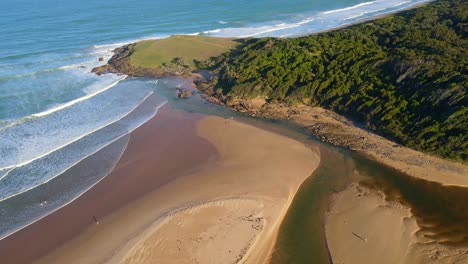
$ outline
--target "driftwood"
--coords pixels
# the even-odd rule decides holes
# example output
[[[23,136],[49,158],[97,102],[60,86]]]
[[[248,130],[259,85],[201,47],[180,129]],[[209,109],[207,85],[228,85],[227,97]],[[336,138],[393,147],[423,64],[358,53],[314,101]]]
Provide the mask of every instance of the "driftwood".
[[[364,238],[353,232],[352,233],[352,234],[360,239],[365,242],[367,242],[367,239]]]

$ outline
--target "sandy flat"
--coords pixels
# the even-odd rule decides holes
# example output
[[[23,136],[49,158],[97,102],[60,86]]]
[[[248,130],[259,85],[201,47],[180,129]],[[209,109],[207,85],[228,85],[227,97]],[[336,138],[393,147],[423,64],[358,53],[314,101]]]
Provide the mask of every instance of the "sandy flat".
[[[417,234],[419,228],[409,209],[397,203],[390,203],[385,200],[382,194],[372,191],[353,183],[346,190],[335,196],[330,211],[327,216],[326,227],[326,234],[328,246],[334,263],[406,263],[410,264],[419,263],[466,263],[468,259],[468,251],[464,249],[445,246]]]
[[[337,146],[341,146],[357,152],[386,165],[392,167],[409,175],[414,177],[447,185],[468,187],[468,164],[461,162],[456,162],[444,159],[405,147],[382,137],[368,130],[350,120],[331,111],[318,107],[304,106],[306,105],[290,107],[282,105],[271,104],[262,99],[257,98],[252,100],[237,102],[241,106],[240,110],[248,112],[257,116],[261,116],[274,119],[286,119],[306,128],[314,135],[324,141]]]
[[[164,261],[163,263],[219,263],[221,255],[224,263],[235,263],[242,259],[262,231],[265,224],[263,217],[263,205],[261,201],[241,199],[227,199],[207,203],[177,211],[155,223],[151,231],[145,232],[144,236],[123,255],[117,257],[120,263],[154,263],[155,260]]]
[[[315,169],[319,163],[319,157],[313,150],[294,140],[241,123],[234,120],[215,117],[207,117],[197,122],[196,129],[198,136],[213,145],[219,157],[207,167],[200,168],[191,174],[176,179],[138,200],[131,203],[108,217],[103,218],[99,225],[90,228],[74,239],[42,259],[39,263],[247,263],[262,263],[269,254],[280,223],[299,186]],[[182,165],[184,160],[177,157],[173,158]]]

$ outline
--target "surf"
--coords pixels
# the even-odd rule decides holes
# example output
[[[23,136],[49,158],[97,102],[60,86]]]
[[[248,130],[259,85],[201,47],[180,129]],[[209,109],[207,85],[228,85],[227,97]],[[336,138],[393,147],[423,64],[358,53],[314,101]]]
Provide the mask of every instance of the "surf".
[[[21,166],[34,160],[45,156],[56,150],[61,148],[119,119],[129,111],[135,107],[130,104],[138,104],[150,91],[143,87],[134,89],[134,93],[129,97],[126,93],[126,85],[120,85],[115,89],[107,89],[106,91],[97,93],[92,96],[87,96],[90,100],[82,100],[65,108],[61,107],[60,111],[56,110],[44,113],[38,116],[31,116],[21,123],[6,127],[0,130],[0,155],[4,155],[1,160],[1,165],[0,169],[10,168],[13,166]],[[99,109],[107,106],[114,110],[114,112],[107,112]],[[25,136],[20,142],[18,138],[23,135]],[[60,136],[52,136],[60,132]],[[110,95],[110,91],[114,91]]]
[[[137,108],[128,115],[112,125],[118,126],[127,123],[132,123],[125,132],[108,142],[103,146],[93,152],[83,157],[77,162],[71,165],[66,169],[49,179],[28,189],[0,201],[0,208],[10,201],[25,195],[29,192],[33,192],[37,189],[50,183],[57,180],[75,167],[80,165],[83,162],[89,159],[120,141],[126,138],[127,143],[130,133],[145,123],[156,115],[160,108],[164,106],[167,102],[167,100],[158,99],[154,93],[151,93]],[[79,194],[75,195],[68,195],[67,202],[59,202],[59,205],[50,210],[37,212],[35,217],[31,217],[34,220],[24,225],[18,225],[15,221],[10,225],[17,225],[16,227],[8,227],[7,230],[0,231],[0,239],[4,238],[52,213],[73,201],[90,189],[96,184],[106,177],[112,170],[124,152],[125,148],[123,148],[120,154],[114,160],[113,164],[102,177],[94,176],[100,178],[96,181],[94,181],[81,190],[74,190]],[[35,203],[40,203],[40,207],[44,206],[44,201],[34,199],[28,204]],[[56,203],[53,199],[44,200],[49,204]],[[75,179],[79,182],[81,178]],[[141,110],[143,114],[137,112]]]
[[[151,109],[147,110],[149,113],[144,113],[138,116],[136,112],[144,105],[150,103],[150,97],[155,97],[154,93],[150,93],[143,101],[122,118],[112,123],[93,133],[91,133],[41,158],[36,159],[26,164],[16,166],[8,171],[0,180],[0,185],[5,187],[0,189],[0,202],[32,189],[48,182],[68,169],[73,166],[119,139],[123,135],[132,131],[142,123],[147,121],[146,116],[150,115],[153,116]],[[156,109],[162,107],[167,101],[159,99],[152,99]],[[45,166],[49,169],[44,170]]]

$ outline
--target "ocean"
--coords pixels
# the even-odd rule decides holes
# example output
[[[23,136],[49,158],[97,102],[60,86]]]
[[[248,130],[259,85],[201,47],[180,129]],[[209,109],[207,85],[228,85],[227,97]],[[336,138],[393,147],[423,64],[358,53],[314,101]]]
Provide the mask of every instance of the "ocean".
[[[260,37],[265,36],[292,37],[334,28],[409,7],[427,1],[423,0],[327,0],[260,0],[216,1],[212,0],[184,1],[151,0],[129,1],[116,0],[112,1],[16,0],[3,0],[0,12],[0,97],[0,239],[69,203],[102,179],[110,172],[121,156],[128,142],[128,134],[157,114],[158,109],[169,100],[158,89],[171,83],[125,80],[126,76],[111,74],[98,77],[90,72],[92,68],[101,64],[99,57],[106,61],[112,56],[112,50],[124,44],[143,39],[167,37],[174,34],[198,34],[227,37]]]

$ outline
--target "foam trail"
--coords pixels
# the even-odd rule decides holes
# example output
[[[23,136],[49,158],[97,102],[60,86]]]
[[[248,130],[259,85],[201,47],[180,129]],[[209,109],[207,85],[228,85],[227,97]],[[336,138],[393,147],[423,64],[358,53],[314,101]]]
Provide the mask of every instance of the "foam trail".
[[[22,123],[0,129],[0,155],[4,157],[0,159],[1,169],[10,168],[14,166],[20,166],[28,163],[35,159],[43,157],[60,148],[117,120],[128,113],[128,111],[134,107],[133,103],[139,104],[143,98],[147,96],[150,91],[146,88],[141,89],[134,86],[131,98],[128,96],[127,89],[129,84],[125,83],[103,94],[94,96],[91,100],[87,100],[46,116],[23,121]],[[113,109],[113,112],[103,111],[103,109]]]
[[[122,42],[118,43],[105,44],[99,45],[94,45],[90,48],[97,49],[110,49],[122,46],[128,44],[128,42]]]
[[[39,113],[33,114],[30,116],[37,117],[42,117],[71,106],[79,102],[86,100],[107,90],[113,87],[126,78],[124,75],[123,77],[111,84],[96,92],[88,94],[87,95],[68,102],[60,105],[56,107],[50,109]]]
[[[24,209],[24,211],[17,213],[24,220],[20,221],[15,221],[18,219],[12,219],[11,214],[7,219],[11,219],[12,223],[15,227],[5,226],[6,222],[0,222],[0,240],[34,223],[74,201],[106,177],[113,169],[123,154],[129,139],[129,134],[155,116],[159,110],[167,101],[152,107],[153,111],[147,115],[141,117],[138,123],[124,134],[117,138],[99,151],[83,159],[82,162],[78,163],[61,174],[47,182],[17,196],[11,198],[0,203],[0,218],[4,218],[1,214],[7,213],[2,207],[10,208],[4,203],[15,203],[19,201],[12,201],[17,200],[21,201],[22,197],[26,197],[28,204],[21,208],[30,208],[35,205],[37,206],[38,201],[42,201],[42,194],[36,194],[30,193],[40,188],[47,190],[56,188],[45,186],[49,184],[63,186],[59,183],[67,180],[68,188],[75,188],[75,190],[65,190],[61,188],[61,192],[55,200],[47,199],[45,206],[54,207],[47,211],[35,212],[36,216],[30,216],[30,209]],[[118,142],[123,140],[125,144],[117,158],[114,159],[111,166],[107,165],[110,162],[104,162],[104,165],[100,160],[93,156],[102,151],[107,151],[108,148],[114,148],[114,144],[122,144]],[[78,167],[88,168],[87,162],[93,162],[101,168],[104,166],[105,171],[102,176],[97,176],[94,170],[87,171],[89,178],[81,175],[77,176],[71,173],[73,168]],[[77,190],[77,185],[82,184],[90,183],[80,190]],[[71,179],[63,179],[62,176],[66,177]],[[85,178],[85,182],[80,182]],[[151,105],[145,107],[151,108]],[[70,197],[70,192],[73,195]]]
[[[13,168],[0,181],[0,186],[4,184],[5,188],[0,188],[0,202],[32,189],[38,186],[46,183],[81,161],[97,152],[101,149],[110,144],[109,141],[113,142],[122,135],[133,129],[134,125],[139,123],[141,118],[135,115],[134,111],[149,101],[154,94],[151,92],[143,101],[132,109],[127,115],[99,130],[89,134],[41,158],[36,159],[24,165]],[[165,101],[155,107],[159,108],[168,101]],[[48,169],[44,170],[45,165]],[[140,122],[146,122],[146,119]]]
[[[368,2],[362,3],[349,7],[338,9],[327,11],[320,13],[322,15],[330,14],[339,12],[346,11],[358,8],[364,6],[372,4],[373,4],[377,1],[371,1],[373,2]]]
[[[71,199],[63,196],[52,202],[48,201],[44,205],[41,201],[41,206],[45,205],[52,208],[36,217],[29,217],[31,216],[23,217],[22,222],[14,222],[17,226],[12,229],[6,230],[4,226],[5,222],[0,223],[0,240],[1,240],[34,223],[38,221],[60,209],[69,204],[77,199],[82,195],[88,191],[105,178],[113,169],[122,156],[126,147],[127,147],[129,137],[127,133],[126,135],[120,139],[125,141],[122,143],[125,144],[121,147],[121,151],[119,155],[115,160],[114,164],[111,165],[110,168],[105,168],[106,170],[105,174],[100,178],[96,181],[90,185],[77,192]],[[68,200],[55,208],[52,207],[58,203],[61,203],[63,199]],[[30,208],[34,207],[34,203],[31,203],[26,206],[22,208]],[[29,211],[28,213],[22,212],[25,214],[38,213]],[[0,215],[0,218],[7,219],[6,216]],[[3,213],[3,210],[0,210],[0,213]],[[23,219],[27,217],[27,221]],[[4,205],[0,203],[0,206]]]
[[[64,70],[69,70],[78,68],[82,66],[83,66],[84,63],[76,63],[78,64],[74,64],[62,66],[57,69]]]
[[[331,29],[346,25],[359,19],[366,19],[374,16],[397,11],[419,3],[430,1],[428,0],[374,0],[347,7],[315,13],[309,13],[297,14],[305,18],[299,21],[294,21],[294,19],[285,20],[285,22],[267,22],[259,24],[254,24],[244,27],[237,27],[219,28],[201,32],[200,34],[204,34],[221,37],[293,37]]]
[[[10,172],[16,168],[17,167],[13,167],[11,168],[1,169],[0,172],[0,181],[4,178],[8,176]]]

